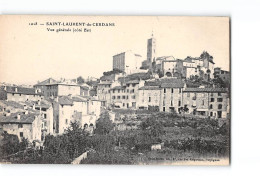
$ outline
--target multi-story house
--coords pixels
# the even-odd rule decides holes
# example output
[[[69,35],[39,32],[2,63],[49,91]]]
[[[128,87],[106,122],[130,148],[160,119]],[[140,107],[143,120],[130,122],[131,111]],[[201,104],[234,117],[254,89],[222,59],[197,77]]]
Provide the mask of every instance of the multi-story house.
[[[227,89],[223,88],[185,88],[183,91],[183,106],[188,108],[188,110],[186,113],[195,115],[208,116],[216,118],[226,118],[228,113],[228,107],[229,101],[228,96]]]
[[[41,116],[42,115],[37,112],[29,111],[31,112],[25,111],[19,111],[21,112],[17,112],[13,113],[7,112],[4,114],[0,115],[0,132],[16,135],[17,135],[20,141],[24,138],[28,139],[29,142],[37,141],[41,141],[41,134],[42,136],[41,129],[42,122],[41,120]]]
[[[73,95],[80,95],[81,91],[80,89],[81,89],[79,85],[71,81],[69,81],[63,80],[59,82],[54,80],[50,78],[42,82],[35,85],[33,86],[38,89],[43,93],[45,98],[61,96],[66,96],[70,94]]]
[[[166,80],[161,80],[161,82],[160,89],[161,87],[160,94],[160,111],[165,112],[171,112],[176,111],[174,112],[179,112],[181,107],[182,107],[182,91],[184,87],[184,84],[182,80],[180,79],[164,79]]]
[[[159,111],[161,91],[161,88],[158,86],[144,86],[139,88],[139,94],[138,105],[139,109],[146,109],[150,110]]]
[[[0,98],[1,100],[14,101],[18,102],[21,101],[26,101],[30,100],[35,101],[41,100],[43,98],[43,94],[36,89],[32,88],[28,88],[17,86],[2,86],[0,89]]]
[[[214,68],[214,78],[217,78],[218,77],[222,79],[223,81],[228,82],[230,81],[230,72],[228,71],[223,70],[219,67],[215,67],[217,68]]]
[[[111,102],[115,108],[128,108],[137,109],[138,107],[139,92],[139,88],[143,86],[144,85],[144,81],[142,80],[130,80],[128,81],[123,81],[120,86],[116,86],[110,89],[111,98]]]
[[[96,120],[100,117],[101,109],[101,101],[93,99],[94,98],[79,96],[73,96],[69,95],[71,96],[61,96],[49,101],[52,101],[54,110],[54,131],[56,134],[60,134],[64,133],[67,128],[69,127],[71,122],[73,122],[77,121],[82,127],[86,127],[95,128],[96,124]]]

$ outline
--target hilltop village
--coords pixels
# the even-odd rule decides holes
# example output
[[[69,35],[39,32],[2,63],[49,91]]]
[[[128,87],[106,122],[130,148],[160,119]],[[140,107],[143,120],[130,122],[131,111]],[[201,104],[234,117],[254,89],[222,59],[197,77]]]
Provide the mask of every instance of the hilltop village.
[[[1,83],[0,96],[0,133],[5,134],[16,135],[21,143],[25,138],[36,147],[44,147],[45,138],[49,135],[58,136],[65,134],[72,123],[77,122],[81,128],[88,132],[91,136],[95,135],[98,120],[101,118],[103,113],[106,112],[109,118],[114,125],[113,130],[126,131],[141,128],[135,119],[131,122],[135,125],[129,125],[129,121],[125,120],[127,112],[131,112],[127,118],[139,118],[142,112],[172,114],[186,118],[199,119],[230,119],[230,72],[217,67],[213,57],[206,51],[202,51],[201,55],[197,56],[188,56],[182,59],[171,56],[157,56],[156,45],[156,39],[152,36],[147,42],[147,55],[145,58],[139,54],[130,50],[114,55],[112,60],[113,64],[112,70],[104,72],[100,78],[86,78],[80,77],[70,80],[62,78],[58,80],[51,78],[40,81],[31,87]],[[159,147],[161,150],[161,142],[156,141],[151,145],[153,149]],[[139,116],[132,117],[135,114],[139,114]]]

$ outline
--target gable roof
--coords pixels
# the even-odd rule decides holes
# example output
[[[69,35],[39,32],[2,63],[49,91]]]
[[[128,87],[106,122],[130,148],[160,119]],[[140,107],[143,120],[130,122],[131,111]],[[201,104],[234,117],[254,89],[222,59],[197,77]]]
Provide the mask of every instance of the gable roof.
[[[184,92],[227,92],[227,89],[225,88],[187,88],[182,91]]]
[[[162,78],[158,79],[150,81],[145,82],[145,86],[158,86],[162,88],[180,88],[184,87],[184,83],[181,79],[173,78]]]
[[[6,116],[2,115],[0,117],[0,123],[4,124],[7,123],[14,123],[25,124],[29,124],[33,123],[34,119],[35,121],[35,116],[39,115],[39,113],[33,113],[29,112],[28,114],[24,114],[23,112],[17,112],[15,113],[11,113],[10,116]],[[20,119],[17,119],[17,115],[20,114]]]
[[[20,94],[31,95],[43,95],[42,93],[38,92],[36,92],[36,89],[32,88],[28,88],[17,86],[1,86],[1,91],[4,91],[8,93]]]
[[[37,86],[48,85],[48,84],[58,82],[52,78],[49,78],[45,80],[39,83],[38,83],[35,85],[33,86]]]
[[[144,86],[140,88],[138,89],[140,90],[160,90],[160,87],[158,86]]]

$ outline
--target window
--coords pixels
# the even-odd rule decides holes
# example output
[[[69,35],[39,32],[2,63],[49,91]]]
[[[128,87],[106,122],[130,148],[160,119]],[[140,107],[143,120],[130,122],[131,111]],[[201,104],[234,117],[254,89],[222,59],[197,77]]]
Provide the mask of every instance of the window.
[[[132,96],[132,99],[135,99],[135,96]]]
[[[210,103],[209,109],[213,109],[213,105],[211,104]]]
[[[67,126],[68,122],[68,119],[65,119],[65,123]]]
[[[217,100],[218,102],[222,102],[223,100],[223,98],[218,98]]]
[[[23,132],[20,132],[20,136],[22,139],[23,135]]]
[[[173,101],[171,99],[171,106],[173,106]]]
[[[218,109],[222,109],[222,104],[219,104],[218,107]]]
[[[165,101],[163,99],[163,106],[165,106]]]
[[[212,98],[211,97],[210,102],[214,102],[214,98]]]
[[[181,88],[179,88],[179,93],[181,93]]]
[[[117,95],[117,99],[120,99],[122,97],[118,96]]]
[[[112,99],[115,99],[115,96],[112,96]]]
[[[214,93],[211,93],[211,96],[214,96]]]
[[[123,108],[125,105],[125,103],[123,103]]]
[[[118,90],[118,93],[120,93],[120,90]]]
[[[148,101],[151,102],[151,97],[150,98],[149,96]]]
[[[23,124],[18,124],[18,128],[23,128]]]
[[[113,93],[115,93],[115,90],[113,90]]]
[[[20,96],[22,95],[20,94],[19,94]]]
[[[125,96],[122,96],[122,99],[125,99]]]
[[[166,93],[166,88],[164,88],[164,93]]]
[[[213,116],[213,112],[210,112],[210,116]]]
[[[204,100],[202,100],[202,105],[204,105]]]
[[[179,101],[178,104],[178,106],[181,106],[181,101]]]
[[[218,92],[218,96],[221,96],[223,94],[219,93]]]
[[[174,89],[172,87],[171,92],[172,93],[174,93]]]
[[[165,112],[165,107],[163,107],[163,112]]]
[[[44,114],[44,119],[48,118],[47,117],[47,114]]]

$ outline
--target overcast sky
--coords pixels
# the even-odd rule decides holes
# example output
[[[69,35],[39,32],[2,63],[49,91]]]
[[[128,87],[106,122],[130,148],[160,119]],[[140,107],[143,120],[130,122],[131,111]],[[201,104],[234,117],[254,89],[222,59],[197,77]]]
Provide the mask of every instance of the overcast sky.
[[[203,17],[99,17],[73,16],[75,17],[63,16],[1,16],[0,21],[0,81],[19,84],[23,83],[28,84],[35,84],[38,80],[42,81],[50,77],[56,78],[75,78],[79,76],[86,78],[89,76],[100,77],[104,71],[108,71],[112,69],[112,56],[125,51],[131,50],[141,55],[146,59],[147,41],[151,36],[152,30],[157,41],[157,56],[164,56],[171,55],[176,58],[184,59],[187,56],[197,57],[205,50],[209,52],[214,58],[215,66],[221,67],[226,70],[229,70],[229,19],[222,17],[209,18]],[[91,29],[91,32],[83,32],[79,33],[67,32],[47,32],[48,27],[55,29],[68,27],[58,26],[45,26],[47,22],[84,22],[88,23],[105,22],[115,23],[114,27],[85,27]],[[37,22],[38,26],[30,26],[29,22]],[[42,23],[45,25],[38,25]]]

